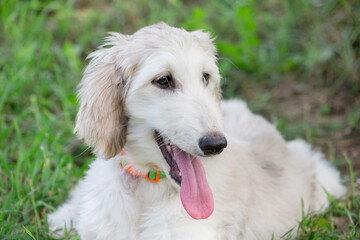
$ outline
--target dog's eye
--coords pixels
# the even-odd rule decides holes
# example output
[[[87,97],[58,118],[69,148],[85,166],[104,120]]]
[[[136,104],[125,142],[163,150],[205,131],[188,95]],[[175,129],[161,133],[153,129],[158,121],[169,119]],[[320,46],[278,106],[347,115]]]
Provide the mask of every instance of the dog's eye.
[[[158,79],[154,80],[153,81],[152,83],[159,87],[163,89],[165,89],[173,87],[173,84],[172,77],[168,75],[167,76],[163,76]]]
[[[202,78],[204,84],[206,87],[209,83],[210,74],[206,73],[203,73]]]

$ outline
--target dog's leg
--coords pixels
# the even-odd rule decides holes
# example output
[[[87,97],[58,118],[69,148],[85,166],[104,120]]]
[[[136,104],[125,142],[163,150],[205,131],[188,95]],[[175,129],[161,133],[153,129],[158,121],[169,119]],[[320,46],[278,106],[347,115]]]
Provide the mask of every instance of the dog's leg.
[[[84,179],[80,193],[80,199],[77,220],[75,223],[75,227],[81,237],[82,240],[99,239],[137,239],[137,232],[138,200],[133,195],[133,188],[137,183],[134,177],[121,170],[119,164],[119,159],[115,158],[108,160],[97,159],[91,166]]]
[[[91,165],[89,170],[87,171],[86,176],[70,194],[70,200],[64,204],[56,211],[48,215],[48,220],[50,229],[54,238],[61,238],[65,235],[64,228],[66,224],[67,233],[71,229],[71,236],[79,234],[82,240],[99,239],[137,239],[137,214],[138,205],[137,201],[132,194],[131,181],[135,179],[126,179],[129,175],[123,175],[123,171],[119,169],[118,159],[111,159],[106,161],[101,159],[97,159]]]
[[[214,225],[212,225],[213,221],[209,219],[201,220],[201,221],[192,219],[185,211],[180,201],[180,197],[176,195],[171,198],[154,204],[147,210],[145,214],[142,214],[140,219],[141,223],[139,236],[139,240],[157,239],[158,240],[170,240],[205,239],[216,239],[217,234]]]
[[[80,182],[75,189],[71,191],[70,196],[68,201],[58,208],[55,212],[48,214],[47,218],[49,226],[50,235],[54,238],[63,238],[65,235],[70,236],[75,236],[74,222],[78,209],[78,203],[79,199],[77,195],[78,195],[79,189],[81,189],[82,182]],[[64,232],[66,228],[66,233]]]

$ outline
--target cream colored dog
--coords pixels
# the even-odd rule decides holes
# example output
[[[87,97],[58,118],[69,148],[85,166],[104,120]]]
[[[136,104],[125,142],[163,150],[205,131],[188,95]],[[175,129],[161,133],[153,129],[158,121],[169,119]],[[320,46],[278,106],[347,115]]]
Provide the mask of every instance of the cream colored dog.
[[[49,226],[55,236],[62,237],[64,230],[74,228],[83,240],[92,239],[248,239],[278,239],[301,220],[302,202],[305,211],[317,211],[327,206],[328,202],[325,190],[336,198],[346,192],[340,181],[338,172],[325,161],[321,153],[311,150],[310,146],[300,140],[286,142],[272,125],[261,117],[251,113],[243,102],[238,100],[221,101],[220,78],[215,55],[216,50],[209,35],[201,31],[189,32],[161,23],[143,28],[131,36],[113,33],[99,49],[90,55],[91,61],[80,84],[79,94],[80,106],[75,129],[79,137],[95,150],[97,157],[84,177],[70,194],[70,199],[55,212],[48,216]]]

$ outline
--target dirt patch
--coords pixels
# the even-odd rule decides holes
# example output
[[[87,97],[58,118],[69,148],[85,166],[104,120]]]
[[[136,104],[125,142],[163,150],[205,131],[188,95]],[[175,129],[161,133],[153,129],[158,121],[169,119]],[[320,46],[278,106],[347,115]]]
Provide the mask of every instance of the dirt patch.
[[[357,177],[360,177],[360,123],[357,124],[358,128],[351,127],[348,119],[349,111],[355,106],[360,106],[360,98],[352,96],[344,91],[337,93],[333,93],[330,87],[323,87],[308,83],[300,83],[289,76],[288,80],[283,81],[270,90],[271,95],[270,104],[277,110],[276,114],[287,120],[289,124],[295,124],[304,121],[316,126],[324,127],[324,136],[317,136],[315,139],[315,145],[320,147],[323,152],[328,156],[333,155],[343,163],[339,166],[342,172],[349,172],[346,161],[346,157],[350,159]]]

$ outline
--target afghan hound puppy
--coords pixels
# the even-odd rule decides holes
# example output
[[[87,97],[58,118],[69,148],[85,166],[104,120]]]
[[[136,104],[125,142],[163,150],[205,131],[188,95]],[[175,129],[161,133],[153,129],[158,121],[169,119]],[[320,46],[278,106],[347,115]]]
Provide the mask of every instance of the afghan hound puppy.
[[[340,182],[339,173],[326,161],[321,153],[313,150],[308,144],[301,140],[286,142],[275,128],[262,117],[251,113],[245,103],[239,100],[221,101],[220,76],[217,64],[216,49],[209,34],[202,31],[190,32],[159,23],[141,29],[132,35],[112,33],[101,47],[89,55],[90,62],[86,69],[78,91],[80,106],[76,121],[75,132],[85,143],[93,148],[97,157],[84,177],[70,194],[70,199],[47,217],[53,236],[62,237],[64,229],[71,230],[83,240],[99,239],[206,239],[278,239],[301,220],[301,211],[320,211],[328,205],[327,193],[336,198],[344,194],[345,190]]]

